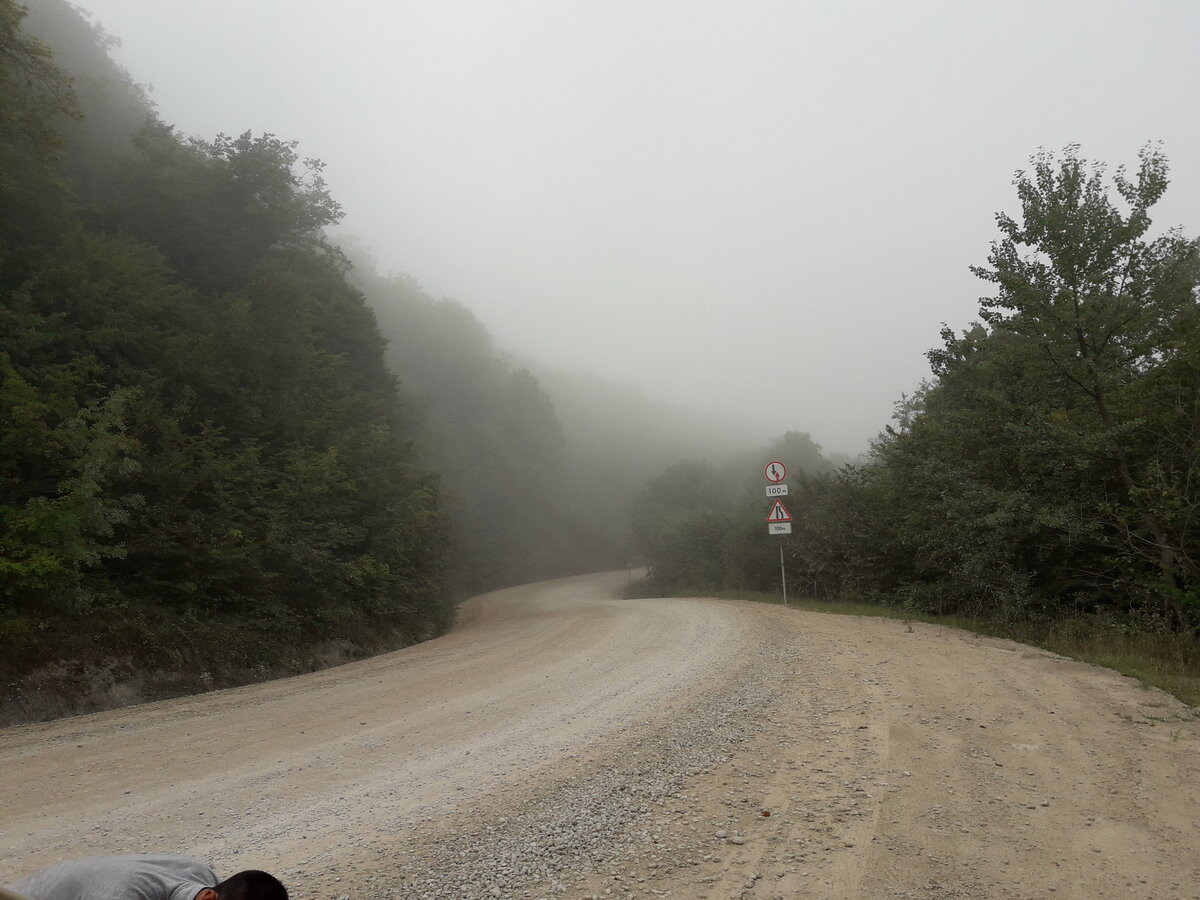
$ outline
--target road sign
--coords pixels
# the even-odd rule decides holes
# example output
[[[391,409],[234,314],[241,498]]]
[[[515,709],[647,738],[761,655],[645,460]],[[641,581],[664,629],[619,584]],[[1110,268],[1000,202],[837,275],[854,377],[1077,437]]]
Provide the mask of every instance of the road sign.
[[[766,519],[768,523],[790,523],[792,518],[780,500],[776,500],[771,509]]]
[[[787,474],[787,467],[780,460],[772,460],[764,468],[764,476],[768,483],[765,494],[768,498],[788,495],[787,485],[783,483]],[[775,499],[767,517],[768,535],[790,535],[792,531],[792,518],[780,500]],[[781,586],[784,605],[788,603],[786,571],[784,553],[784,542],[779,542]]]

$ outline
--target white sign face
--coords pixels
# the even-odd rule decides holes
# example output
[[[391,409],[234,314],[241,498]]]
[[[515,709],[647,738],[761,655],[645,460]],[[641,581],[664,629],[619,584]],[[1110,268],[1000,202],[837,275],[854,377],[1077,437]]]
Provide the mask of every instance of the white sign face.
[[[792,518],[780,500],[776,500],[771,509],[767,517],[767,521],[773,523],[791,522]]]
[[[766,497],[787,496],[788,494],[788,486],[785,484],[779,484],[777,485],[767,485],[765,489]]]
[[[764,468],[764,475],[767,481],[773,484],[778,484],[785,480],[787,472],[786,466],[781,462],[777,460],[768,463]]]
[[[792,524],[789,522],[778,523],[780,522],[773,522],[768,524],[768,534],[792,534]]]

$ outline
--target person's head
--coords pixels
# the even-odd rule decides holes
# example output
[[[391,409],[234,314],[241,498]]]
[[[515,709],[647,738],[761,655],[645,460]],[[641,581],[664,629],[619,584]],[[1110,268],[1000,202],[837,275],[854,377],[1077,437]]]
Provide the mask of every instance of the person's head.
[[[287,890],[280,881],[268,873],[257,870],[246,870],[233,875],[218,884],[213,888],[202,891],[197,894],[195,900],[288,900]]]

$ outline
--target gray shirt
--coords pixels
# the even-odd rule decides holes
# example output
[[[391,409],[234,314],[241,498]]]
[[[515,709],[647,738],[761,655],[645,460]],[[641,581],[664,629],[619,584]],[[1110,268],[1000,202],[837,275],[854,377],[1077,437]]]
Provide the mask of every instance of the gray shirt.
[[[34,900],[192,900],[199,891],[216,886],[218,880],[213,870],[205,863],[188,857],[164,855],[127,855],[88,858],[60,863],[38,871],[7,887]]]

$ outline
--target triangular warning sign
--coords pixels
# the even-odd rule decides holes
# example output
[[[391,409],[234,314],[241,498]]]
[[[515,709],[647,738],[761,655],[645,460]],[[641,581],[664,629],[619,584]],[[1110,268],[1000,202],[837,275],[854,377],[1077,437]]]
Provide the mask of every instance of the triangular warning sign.
[[[780,500],[776,500],[765,521],[772,523],[779,522],[791,522],[792,518]]]

